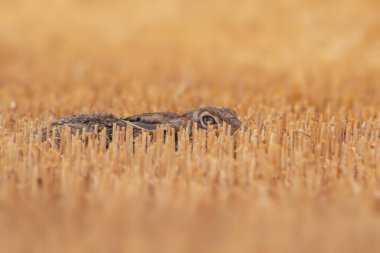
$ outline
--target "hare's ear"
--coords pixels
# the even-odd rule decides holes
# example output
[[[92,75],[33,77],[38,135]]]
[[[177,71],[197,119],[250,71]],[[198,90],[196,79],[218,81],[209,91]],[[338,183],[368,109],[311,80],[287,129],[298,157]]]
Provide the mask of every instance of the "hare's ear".
[[[137,128],[146,130],[151,131],[156,130],[157,126],[162,125],[173,126],[172,121],[177,118],[178,118],[178,115],[173,113],[167,113],[161,112],[163,113],[147,113],[133,116],[123,119],[126,121],[132,126]]]
[[[157,125],[158,124],[152,124],[141,122],[128,122],[128,124],[135,128],[141,129],[149,131],[152,131],[156,129]]]

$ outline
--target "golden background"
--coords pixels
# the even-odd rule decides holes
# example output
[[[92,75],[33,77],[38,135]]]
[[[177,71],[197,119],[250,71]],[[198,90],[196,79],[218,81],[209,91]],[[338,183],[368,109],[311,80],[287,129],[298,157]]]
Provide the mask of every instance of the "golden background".
[[[0,246],[2,252],[373,252],[380,250],[380,193],[379,174],[380,156],[380,2],[375,0],[289,0],[283,1],[205,0],[120,1],[80,0],[1,0],[0,5]],[[152,111],[171,111],[179,113],[192,108],[209,105],[234,108],[245,126],[252,130],[256,144],[241,141],[237,160],[224,158],[213,153],[189,155],[166,151],[154,152],[112,160],[113,152],[89,154],[62,153],[37,143],[27,144],[20,139],[39,123],[74,114],[106,112],[121,116]],[[175,177],[172,172],[185,167],[191,175]],[[132,173],[116,173],[127,163]],[[296,146],[288,146],[286,139],[296,137]],[[143,161],[153,161],[149,166]]]

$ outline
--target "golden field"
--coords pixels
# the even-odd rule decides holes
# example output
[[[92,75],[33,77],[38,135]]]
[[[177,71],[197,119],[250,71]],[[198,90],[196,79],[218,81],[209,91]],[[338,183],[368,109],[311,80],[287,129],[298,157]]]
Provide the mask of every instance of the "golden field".
[[[245,1],[173,0],[153,1],[5,0],[0,2],[0,252],[295,252],[380,252],[380,4],[377,0],[285,1]],[[172,139],[163,145],[160,130],[152,144],[140,137],[133,153],[128,133],[126,142],[122,135],[106,151],[97,140],[87,147],[78,138],[68,139],[59,149],[32,137],[33,130],[52,120],[72,114],[106,112],[121,116],[153,111],[171,111],[179,113],[189,109],[208,105],[233,108],[237,112],[244,126],[237,134],[235,152],[232,139],[222,134],[217,136],[197,132],[192,149],[184,130],[176,152]]]

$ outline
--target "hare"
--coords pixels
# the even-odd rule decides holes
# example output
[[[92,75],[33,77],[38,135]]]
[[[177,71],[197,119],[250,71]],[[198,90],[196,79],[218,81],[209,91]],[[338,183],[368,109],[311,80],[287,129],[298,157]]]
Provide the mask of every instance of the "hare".
[[[86,132],[94,133],[98,134],[105,129],[106,133],[106,146],[108,146],[112,140],[113,127],[114,123],[120,129],[129,125],[133,127],[133,135],[137,136],[144,130],[151,132],[159,126],[165,126],[174,128],[176,132],[180,129],[188,126],[192,127],[195,122],[199,129],[206,129],[209,127],[216,127],[224,123],[230,126],[231,130],[231,134],[233,134],[240,128],[241,124],[235,111],[227,108],[205,107],[191,110],[179,115],[179,114],[168,112],[161,112],[145,113],[124,118],[120,118],[111,114],[97,114],[75,115],[52,122],[49,127],[42,128],[42,140],[46,140],[48,134],[52,136],[52,129],[60,129],[66,126],[70,128],[72,134],[79,132],[81,135],[84,128]],[[57,133],[56,138],[59,143],[59,134]]]

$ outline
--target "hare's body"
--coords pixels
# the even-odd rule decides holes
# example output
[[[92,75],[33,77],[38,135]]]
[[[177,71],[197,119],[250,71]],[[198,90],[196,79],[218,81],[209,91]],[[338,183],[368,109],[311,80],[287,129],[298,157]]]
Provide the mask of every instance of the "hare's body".
[[[98,127],[101,131],[104,128],[108,129],[113,127],[113,123],[121,127],[126,126],[126,121],[119,118],[111,114],[86,114],[84,115],[75,115],[55,121],[51,125],[52,128],[57,127],[61,127],[66,125],[70,127],[73,131],[79,130],[80,132],[84,128],[88,131],[93,131],[95,126],[98,125]]]
[[[58,130],[63,128],[66,126],[70,129],[72,134],[76,134],[78,132],[81,136],[84,130],[89,133],[95,133],[95,129],[97,131],[96,134],[100,134],[105,128],[106,136],[106,142],[107,146],[111,142],[113,129],[114,124],[121,129],[122,127],[126,127],[127,122],[111,114],[88,114],[84,115],[75,115],[52,122],[49,127],[50,130],[49,135],[52,135],[53,128]],[[47,137],[49,129],[46,127],[42,129],[42,138],[44,141]],[[60,140],[60,135],[59,131],[56,131],[56,138],[59,144]]]
[[[180,115],[169,112],[164,112],[146,113],[125,118],[120,118],[111,114],[98,114],[76,115],[65,118],[52,122],[49,127],[42,128],[42,139],[45,140],[48,135],[52,135],[53,129],[60,129],[66,126],[70,129],[72,134],[76,134],[77,132],[81,135],[84,131],[91,133],[100,134],[105,128],[107,145],[107,147],[112,140],[113,130],[114,125],[120,129],[129,126],[133,127],[133,132],[134,136],[141,134],[142,130],[151,131],[155,130],[159,126],[166,126],[174,128],[177,132],[180,129],[196,123],[200,129],[206,129],[210,126],[216,126],[222,124],[223,122],[231,126],[231,132],[232,134],[237,131],[241,124],[233,110],[224,108],[207,107],[192,110]],[[59,130],[56,134],[57,141],[60,142]]]

